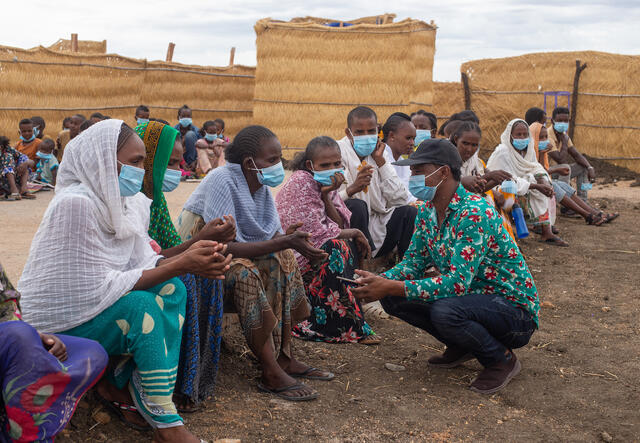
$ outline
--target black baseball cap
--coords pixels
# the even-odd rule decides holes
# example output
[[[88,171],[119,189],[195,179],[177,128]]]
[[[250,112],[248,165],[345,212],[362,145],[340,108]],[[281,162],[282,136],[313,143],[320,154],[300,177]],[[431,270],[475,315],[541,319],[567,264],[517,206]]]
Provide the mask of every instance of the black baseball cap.
[[[462,165],[462,160],[457,148],[447,139],[429,139],[422,142],[419,146],[416,151],[411,154],[408,159],[403,159],[391,164],[398,166],[408,166],[422,164],[446,165],[454,169],[459,169]]]

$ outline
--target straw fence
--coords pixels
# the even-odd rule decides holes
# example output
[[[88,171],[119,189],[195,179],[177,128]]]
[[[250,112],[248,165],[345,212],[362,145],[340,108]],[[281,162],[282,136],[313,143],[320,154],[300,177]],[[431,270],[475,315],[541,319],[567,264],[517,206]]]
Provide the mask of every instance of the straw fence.
[[[436,114],[438,118],[438,128],[453,114],[465,110],[464,105],[462,84],[459,82],[434,82],[434,93],[433,108],[432,112]]]
[[[82,53],[101,54],[106,54],[107,50],[107,40],[100,41],[78,40],[78,52]],[[47,48],[56,51],[61,51],[72,52],[72,41],[69,39],[60,39],[52,45]]]
[[[640,60],[640,56],[630,56],[589,51],[579,52],[538,53],[509,58],[477,60],[463,64],[460,70],[468,76],[471,93],[471,107],[479,116],[483,130],[483,154],[487,155],[497,144],[507,122],[516,117],[524,118],[525,111],[532,106],[543,107],[544,91],[567,91],[572,93],[577,59],[588,66],[580,75],[576,121],[573,140],[580,151],[594,157],[610,161],[615,164],[640,172]],[[549,117],[554,106],[554,99],[548,100],[546,109]],[[567,98],[559,98],[558,106],[567,106]]]
[[[46,133],[54,137],[60,129],[64,117],[77,113],[88,116],[95,111],[134,124],[134,110],[140,103],[151,107],[151,116],[164,119],[175,124],[177,120],[177,108],[187,103],[193,110],[194,123],[199,125],[206,120],[220,118],[225,120],[228,133],[233,134],[252,122],[255,68],[236,65],[222,68],[186,65],[156,61],[152,62],[110,54],[71,53],[40,47],[29,50],[0,46],[0,133],[8,136],[15,142],[18,137],[18,120],[39,114],[47,123]]]
[[[285,149],[285,157],[291,157],[297,148],[304,147],[311,138],[323,133],[339,139],[343,136],[348,112],[357,105],[372,106],[382,120],[395,111],[410,112],[421,108],[431,109],[433,101],[432,73],[436,26],[412,19],[392,23],[393,14],[345,22],[354,25],[341,27],[331,27],[326,24],[338,21],[308,17],[282,22],[265,19],[258,21],[255,27],[257,38],[257,62],[254,113],[254,121],[270,128],[277,134]]]

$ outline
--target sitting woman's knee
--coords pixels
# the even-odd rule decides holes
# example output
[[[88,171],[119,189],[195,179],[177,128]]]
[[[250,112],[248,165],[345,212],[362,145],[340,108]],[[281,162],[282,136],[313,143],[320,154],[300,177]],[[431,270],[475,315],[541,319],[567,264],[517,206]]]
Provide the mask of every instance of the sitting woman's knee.
[[[1,334],[2,336],[2,341],[18,347],[27,346],[32,343],[35,339],[39,338],[38,331],[29,324],[22,321],[10,321],[2,324]]]

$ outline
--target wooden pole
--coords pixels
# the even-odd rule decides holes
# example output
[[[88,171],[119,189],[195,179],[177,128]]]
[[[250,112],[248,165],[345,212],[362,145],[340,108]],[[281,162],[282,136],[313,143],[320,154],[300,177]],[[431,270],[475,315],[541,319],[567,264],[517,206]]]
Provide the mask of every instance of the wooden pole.
[[[232,47],[230,53],[229,66],[234,66],[234,61],[235,57],[236,47]]]
[[[76,33],[72,33],[71,36],[71,51],[74,52],[78,52],[78,34]]]
[[[171,42],[170,42],[168,46],[166,58],[167,63],[168,62],[172,62],[173,55],[175,46],[175,43]]]
[[[580,60],[576,60],[576,69],[574,77],[571,105],[569,126],[568,135],[572,140],[574,136],[575,124],[576,120],[578,103],[579,81],[580,76],[582,72],[587,66],[587,64],[581,64]]]
[[[461,73],[461,80],[463,85],[464,95],[464,101],[465,109],[470,110],[471,108],[471,94],[468,77],[466,73]]]

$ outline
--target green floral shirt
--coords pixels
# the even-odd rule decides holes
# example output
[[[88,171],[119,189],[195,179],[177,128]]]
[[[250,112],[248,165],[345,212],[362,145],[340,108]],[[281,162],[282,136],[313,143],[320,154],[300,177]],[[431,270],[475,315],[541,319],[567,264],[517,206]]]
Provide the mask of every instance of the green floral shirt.
[[[514,241],[502,225],[502,219],[494,208],[480,195],[469,193],[460,185],[449,204],[441,228],[438,228],[436,210],[430,202],[421,205],[416,221],[416,227],[410,246],[401,262],[382,275],[388,279],[405,281],[405,294],[407,299],[429,301],[450,297],[472,294],[494,294],[501,295],[514,305],[529,312],[538,325],[539,299],[533,279],[523,257]],[[424,278],[425,272],[430,266],[436,266],[440,272],[440,276]]]

